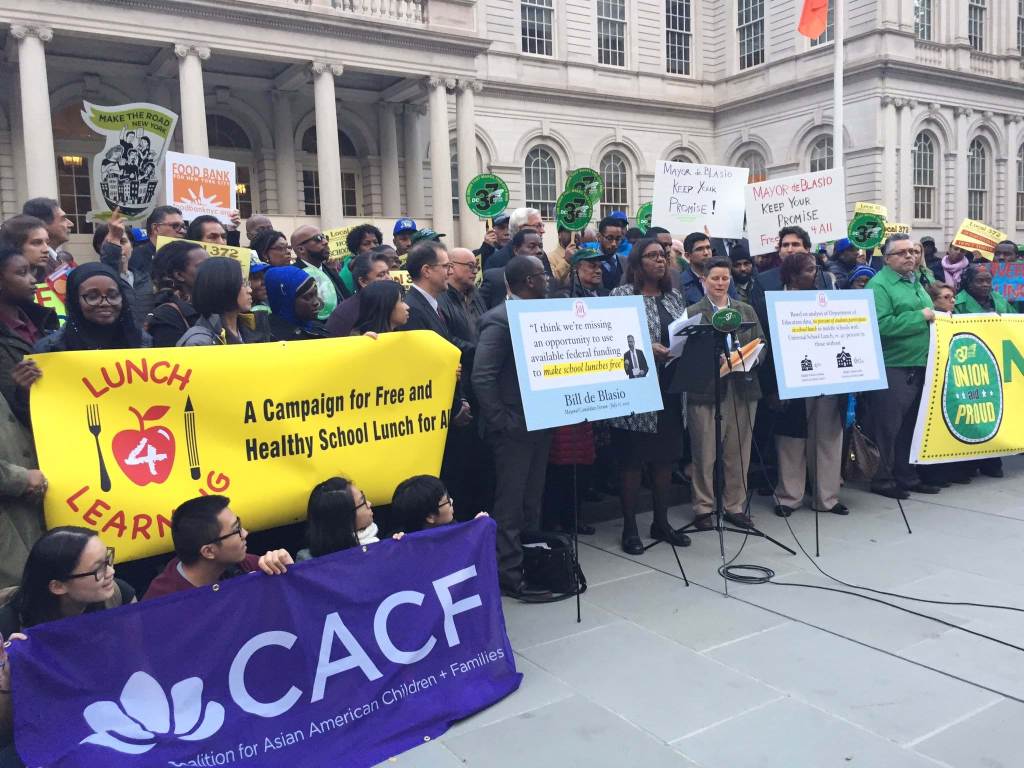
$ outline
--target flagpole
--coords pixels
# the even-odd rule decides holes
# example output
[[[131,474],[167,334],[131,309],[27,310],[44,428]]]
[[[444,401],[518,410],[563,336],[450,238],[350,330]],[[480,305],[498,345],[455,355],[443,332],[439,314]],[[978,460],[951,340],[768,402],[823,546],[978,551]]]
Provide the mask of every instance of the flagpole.
[[[843,38],[844,32],[843,23],[844,17],[843,0],[834,0],[834,72],[833,137],[834,167],[841,170],[844,166],[843,115],[844,93],[844,53]]]

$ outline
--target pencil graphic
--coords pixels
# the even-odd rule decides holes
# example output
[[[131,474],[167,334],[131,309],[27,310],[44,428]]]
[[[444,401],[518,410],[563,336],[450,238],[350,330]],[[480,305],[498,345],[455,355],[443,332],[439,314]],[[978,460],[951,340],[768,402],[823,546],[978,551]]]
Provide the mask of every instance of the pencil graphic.
[[[188,396],[184,412],[185,422],[186,445],[190,469],[191,478],[197,481],[200,477],[200,471],[198,449],[195,428],[195,415],[190,396]]]

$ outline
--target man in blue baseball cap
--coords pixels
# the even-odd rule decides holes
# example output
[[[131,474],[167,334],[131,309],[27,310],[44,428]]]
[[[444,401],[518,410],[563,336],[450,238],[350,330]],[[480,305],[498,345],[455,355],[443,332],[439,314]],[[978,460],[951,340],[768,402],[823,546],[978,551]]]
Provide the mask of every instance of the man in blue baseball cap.
[[[842,289],[848,288],[851,274],[859,265],[858,261],[859,249],[846,238],[842,238],[836,242],[833,251],[833,255],[828,264],[828,271],[835,277],[837,288]]]
[[[401,218],[396,221],[393,231],[393,244],[400,260],[404,260],[405,255],[408,253],[412,246],[413,236],[418,232],[416,222],[410,218]]]

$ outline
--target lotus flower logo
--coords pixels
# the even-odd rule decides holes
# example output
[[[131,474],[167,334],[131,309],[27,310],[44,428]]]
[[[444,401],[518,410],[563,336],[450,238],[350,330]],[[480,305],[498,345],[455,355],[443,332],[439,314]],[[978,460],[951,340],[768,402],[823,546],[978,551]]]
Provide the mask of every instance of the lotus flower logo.
[[[214,735],[223,725],[225,712],[221,703],[209,702],[204,709],[202,701],[203,681],[197,677],[188,678],[175,684],[170,690],[170,702],[160,685],[152,676],[140,671],[132,675],[125,684],[118,702],[98,701],[85,708],[83,716],[94,733],[80,742],[103,746],[123,753],[138,755],[148,752],[163,735],[188,741],[199,741]]]

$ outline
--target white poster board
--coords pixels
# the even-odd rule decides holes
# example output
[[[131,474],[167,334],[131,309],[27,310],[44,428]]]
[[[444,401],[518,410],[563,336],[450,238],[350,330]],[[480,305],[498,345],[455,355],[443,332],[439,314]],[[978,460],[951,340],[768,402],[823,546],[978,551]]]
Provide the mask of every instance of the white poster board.
[[[188,155],[170,151],[166,153],[165,166],[166,195],[168,204],[180,208],[184,219],[190,220],[202,215],[215,215],[223,224],[229,223],[231,211],[237,208],[236,199],[236,174],[235,163],[201,156]]]
[[[744,194],[749,172],[746,168],[672,162],[661,160],[656,164],[653,202],[652,225],[665,228],[674,235],[684,235],[694,232],[702,232],[706,226],[713,237],[744,238]]]
[[[848,226],[847,222],[844,175],[842,170],[829,170],[754,183],[746,186],[747,235],[752,256],[776,250],[779,229],[793,225],[801,227],[809,233],[812,243],[832,241],[846,236]]]

